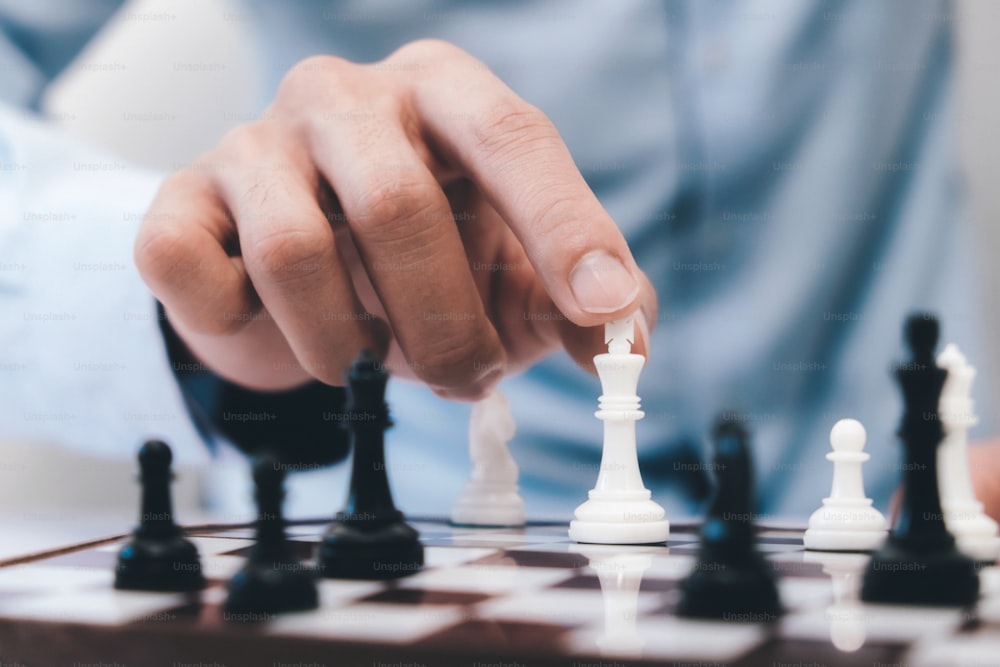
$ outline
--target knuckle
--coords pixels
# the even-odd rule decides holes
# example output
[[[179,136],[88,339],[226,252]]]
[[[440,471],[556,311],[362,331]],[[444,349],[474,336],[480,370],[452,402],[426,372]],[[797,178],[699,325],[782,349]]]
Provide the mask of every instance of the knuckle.
[[[463,327],[453,331],[448,335],[437,334],[438,341],[434,344],[422,347],[415,352],[410,360],[418,377],[429,386],[440,388],[465,388],[477,383],[487,369],[495,363],[495,358],[489,346],[483,344],[484,338]]]
[[[191,325],[194,330],[203,334],[226,337],[240,332],[251,322],[269,317],[265,311],[238,310],[222,308],[219,312],[213,312],[202,317]]]
[[[177,197],[187,196],[191,193],[200,190],[206,182],[203,173],[195,167],[194,163],[169,174],[163,179],[156,197],[156,202],[160,202]],[[147,212],[147,220],[154,216]]]
[[[480,121],[473,126],[474,141],[478,151],[489,156],[508,154],[518,150],[530,150],[538,143],[548,143],[559,140],[558,132],[545,114],[539,109],[519,99],[504,98],[493,103],[481,114]]]
[[[343,380],[340,374],[342,361],[338,359],[332,359],[318,351],[313,353],[305,352],[301,352],[296,355],[296,359],[298,363],[305,372],[312,377],[323,382],[336,384]]]
[[[332,233],[326,233],[322,228],[316,232],[300,230],[284,230],[272,233],[255,242],[253,249],[253,263],[266,279],[276,284],[292,283],[330,269],[330,259],[333,240]]]
[[[311,56],[299,61],[289,69],[283,78],[279,87],[278,98],[289,96],[295,99],[299,99],[303,95],[310,97],[315,95],[318,84],[328,85],[331,81],[345,80],[357,66],[349,61],[336,56],[323,54]]]
[[[548,238],[553,239],[565,248],[567,243],[575,239],[577,243],[585,243],[588,239],[581,237],[579,225],[582,211],[587,210],[590,202],[585,196],[577,194],[553,194],[550,190],[540,194],[546,200],[528,207],[534,211],[529,223],[538,241],[543,242]]]
[[[191,255],[190,243],[184,234],[172,227],[164,226],[153,228],[147,225],[141,230],[136,239],[134,251],[134,258],[141,275],[148,281],[156,282],[167,281],[176,274],[177,269],[183,262],[184,258]]]
[[[274,137],[272,129],[263,122],[254,122],[237,126],[227,131],[220,140],[218,146],[218,151],[222,154],[230,157],[236,167],[247,161],[259,160],[260,156],[268,154],[269,150],[274,144]],[[210,169],[220,166],[209,161],[208,165]]]
[[[428,184],[417,178],[400,178],[384,181],[364,189],[358,201],[359,213],[355,221],[361,231],[374,240],[388,242],[409,238],[426,226],[419,223],[427,218],[436,204],[435,194]]]
[[[457,59],[468,59],[472,57],[461,48],[447,41],[436,38],[422,38],[406,43],[389,56],[388,60],[444,61],[453,61]]]

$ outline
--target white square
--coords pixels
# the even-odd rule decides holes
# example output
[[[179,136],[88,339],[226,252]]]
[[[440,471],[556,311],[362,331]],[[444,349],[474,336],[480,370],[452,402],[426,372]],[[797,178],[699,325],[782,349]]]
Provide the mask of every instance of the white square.
[[[80,591],[57,595],[44,595],[0,601],[0,616],[9,618],[28,619],[51,622],[69,622],[108,625],[117,625],[141,620],[184,605],[190,599],[186,594],[121,591],[109,588],[90,591]]]
[[[112,588],[114,580],[114,574],[111,568],[104,568],[89,566],[44,566],[32,564],[0,569],[0,589],[5,592],[24,591],[43,596],[50,591],[62,592],[87,587],[97,587]]]
[[[499,549],[491,548],[453,547],[445,547],[427,546],[424,551],[425,567],[432,568],[457,566],[488,556],[499,553]]]
[[[640,617],[634,628],[624,627],[615,628],[619,632],[609,634],[604,624],[594,624],[573,632],[568,637],[567,648],[573,652],[592,654],[599,651],[606,657],[610,655],[619,655],[623,657],[638,656],[649,659],[728,663],[736,660],[751,650],[767,637],[767,629],[761,625],[695,621],[665,616],[661,617]]]
[[[476,607],[478,613],[482,618],[515,621],[533,621],[543,623],[557,622],[562,625],[578,625],[605,621],[607,599],[599,592],[591,590],[565,589],[546,589],[544,590],[487,600]],[[635,607],[625,603],[621,608],[623,619],[634,621],[639,614],[648,613],[661,603],[660,597],[652,593],[639,593],[635,599]]]
[[[952,631],[961,625],[965,618],[961,610],[952,608],[878,605],[856,602],[822,606],[791,615],[783,620],[780,629],[781,637],[816,639],[830,638],[833,631],[862,633],[865,641],[908,643],[930,634],[935,635]]]
[[[281,615],[267,625],[266,634],[292,636],[310,636],[323,638],[401,644],[410,643],[465,620],[461,608],[456,606],[438,606],[417,608],[412,605],[398,605],[382,603],[361,603],[337,608],[324,607],[313,611]]]
[[[530,590],[554,585],[573,576],[575,571],[552,568],[536,568],[484,564],[450,568],[433,569],[416,574],[400,582],[399,586],[403,588],[416,588],[447,591],[497,593]]]

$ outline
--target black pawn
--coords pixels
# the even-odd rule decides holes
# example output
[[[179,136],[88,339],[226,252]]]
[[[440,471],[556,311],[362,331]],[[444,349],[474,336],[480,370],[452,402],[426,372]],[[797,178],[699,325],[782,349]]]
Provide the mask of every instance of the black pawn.
[[[185,538],[182,531],[174,522],[170,490],[172,453],[168,445],[161,441],[151,440],[142,445],[138,456],[142,489],[140,522],[118,554],[114,586],[119,589],[157,591],[192,591],[202,589],[205,585],[198,552],[195,546]]]
[[[283,511],[285,469],[276,458],[265,456],[257,459],[253,468],[257,514],[255,525],[255,542],[243,567],[228,583],[228,595],[224,606],[225,620],[252,621],[266,620],[269,614],[314,609],[318,606],[318,595],[314,570],[296,559],[286,535]]]
[[[759,623],[776,621],[783,611],[779,597],[773,568],[755,547],[753,471],[747,432],[737,421],[722,420],[714,428],[715,455],[713,465],[716,478],[715,497],[701,529],[698,559],[693,570],[681,584],[681,599],[677,609],[678,616],[727,621]]]
[[[903,393],[904,413],[897,433],[903,445],[903,465],[904,475],[898,519],[884,546],[872,556],[863,580],[860,598],[870,602],[920,605],[963,606],[974,604],[978,596],[979,582],[974,561],[960,552],[944,523],[938,482],[937,449],[945,434],[937,410],[947,371],[937,366],[934,355],[939,333],[938,321],[932,315],[920,314],[908,318],[905,332],[912,359],[895,367],[894,373]]]
[[[347,504],[327,531],[320,546],[318,561],[321,576],[331,578],[366,579],[393,579],[419,572],[425,559],[418,532],[406,523],[403,515],[394,505],[385,468],[384,447],[384,431],[392,424],[384,398],[388,374],[370,352],[365,350],[352,366],[348,379],[350,390],[347,425],[352,432],[353,454],[352,474]]]

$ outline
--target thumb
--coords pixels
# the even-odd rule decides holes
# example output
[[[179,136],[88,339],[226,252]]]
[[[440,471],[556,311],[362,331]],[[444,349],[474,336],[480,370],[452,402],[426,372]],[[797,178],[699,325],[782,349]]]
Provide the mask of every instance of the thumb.
[[[559,335],[564,347],[577,364],[591,373],[597,373],[593,361],[594,356],[607,352],[604,323],[589,327],[578,326],[567,320],[560,322]],[[650,357],[652,353],[650,345],[651,332],[657,321],[657,301],[655,292],[649,280],[640,271],[639,276],[639,294],[638,298],[639,308],[632,313],[635,320],[635,336],[632,347],[632,353]],[[605,323],[619,318],[605,315]]]

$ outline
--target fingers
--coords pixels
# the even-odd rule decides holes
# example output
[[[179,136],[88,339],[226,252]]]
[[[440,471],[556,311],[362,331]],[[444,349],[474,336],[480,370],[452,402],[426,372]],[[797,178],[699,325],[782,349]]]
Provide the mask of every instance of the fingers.
[[[292,143],[271,128],[250,126],[225,138],[220,152],[225,156],[225,172],[219,178],[219,188],[234,216],[246,270],[259,296],[300,363],[311,376],[329,384],[342,384],[345,371],[364,346],[384,357],[390,339],[384,325],[366,313],[355,292],[348,271],[338,254],[332,227],[317,203],[317,184],[307,155],[288,151]]]
[[[585,328],[577,326],[565,320],[558,328],[560,340],[567,351],[577,364],[596,375],[596,368],[593,361],[595,355],[608,352],[608,347],[606,343],[604,326]],[[645,356],[648,360],[654,353],[650,345],[651,329],[650,323],[656,323],[657,309],[655,293],[646,275],[640,274],[640,308],[634,312],[635,337],[630,352]]]
[[[968,450],[969,460],[969,467],[976,498],[983,503],[985,512],[995,520],[1000,520],[1000,439],[994,438],[986,441],[971,443]]]
[[[568,320],[558,309],[541,285],[519,242],[503,223],[498,214],[485,204],[472,202],[470,219],[459,226],[476,282],[484,302],[490,305],[490,313],[508,355],[507,372],[517,372],[526,368],[561,344],[580,366],[594,373],[593,356],[607,352],[603,326],[581,327]],[[642,306],[636,313],[636,336],[632,352],[649,357],[649,333],[647,321],[656,322],[656,300],[651,283],[642,275]],[[450,194],[452,201],[459,205],[469,206],[466,189],[451,188]]]
[[[392,58],[410,64],[406,71],[418,73],[411,77],[412,105],[438,148],[461,165],[514,230],[547,293],[565,316],[579,326],[594,326],[628,314],[640,305],[642,277],[621,233],[582,178],[555,127],[540,111],[523,101],[472,57],[453,46],[438,42],[418,42],[402,48]]]
[[[229,213],[203,168],[182,170],[165,180],[145,217],[135,242],[135,260],[141,275],[165,308],[171,324],[197,359],[226,379],[259,390],[280,390],[300,385],[310,377],[302,370],[248,281],[242,260],[236,253],[238,244]]]
[[[140,274],[166,308],[185,328],[207,334],[231,334],[245,325],[260,306],[246,281],[241,264],[230,257],[225,249],[235,238],[235,231],[226,219],[225,207],[208,180],[183,170],[165,180],[146,215],[136,239],[135,258]]]
[[[317,164],[337,193],[350,226],[351,233],[368,275],[388,316],[397,341],[415,375],[442,395],[465,398],[479,397],[500,377],[495,367],[505,358],[503,348],[476,289],[448,201],[440,186],[396,124],[389,124],[379,133],[344,132],[342,127],[330,127],[314,144]]]
[[[251,353],[296,360],[304,373],[329,383],[341,383],[342,373],[363,345],[384,354],[403,354],[410,370],[442,395],[478,398],[500,378],[509,350],[515,360],[533,359],[562,342],[584,366],[604,347],[599,325],[642,308],[655,314],[655,299],[618,229],[590,191],[552,124],[464,52],[439,42],[419,42],[400,49],[391,59],[408,67],[357,66],[331,57],[312,58],[296,66],[286,78],[266,121],[230,133],[213,155],[221,166],[196,178],[185,172],[168,180],[149,215],[170,215],[177,224],[147,223],[136,245],[137,263],[186,338],[228,362],[221,364],[259,387],[273,382],[266,374],[240,374],[238,360]],[[452,183],[467,176],[498,214],[499,223],[480,238],[459,231],[441,183]],[[500,279],[473,274],[468,260],[510,258],[524,266]],[[323,212],[333,198],[347,223],[333,225]],[[644,351],[648,337],[639,330],[636,351]],[[227,349],[225,341],[238,341],[239,355]]]

